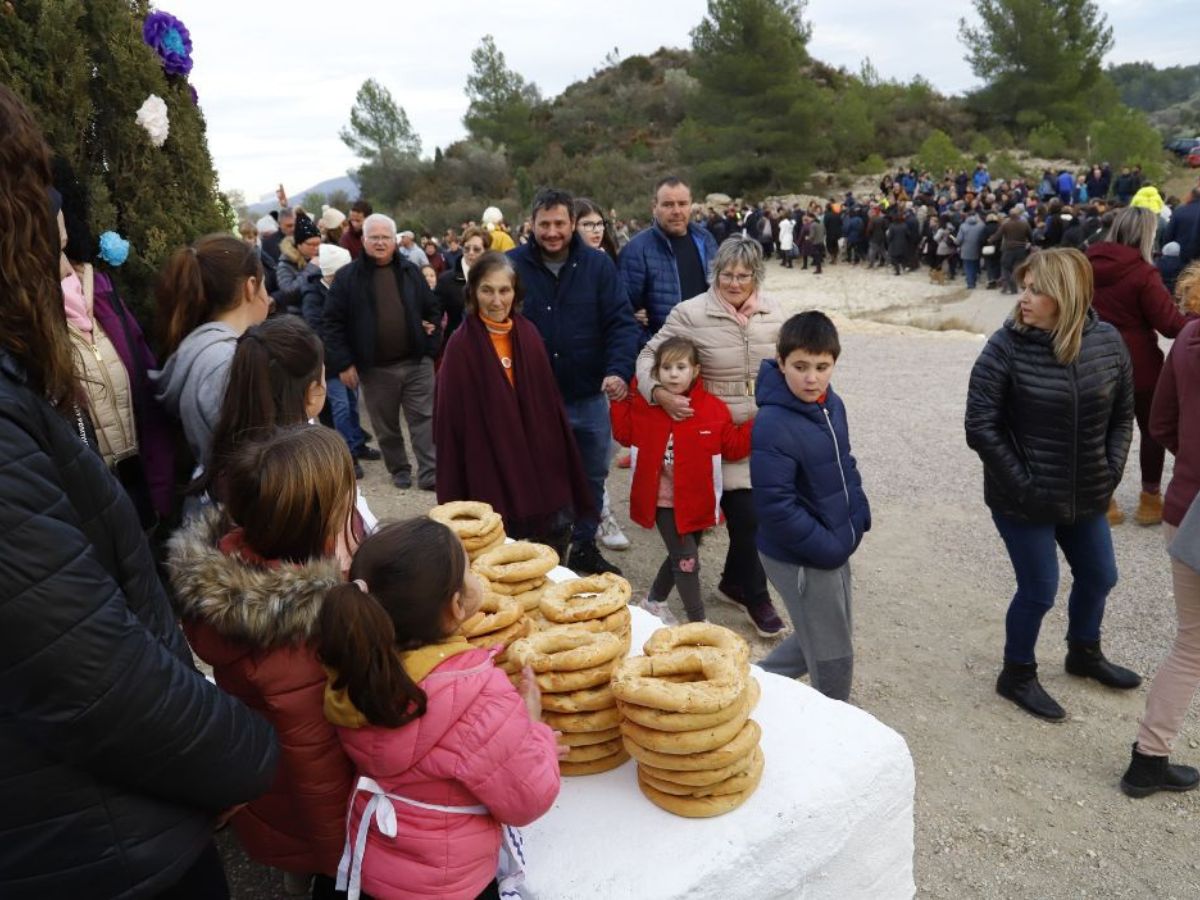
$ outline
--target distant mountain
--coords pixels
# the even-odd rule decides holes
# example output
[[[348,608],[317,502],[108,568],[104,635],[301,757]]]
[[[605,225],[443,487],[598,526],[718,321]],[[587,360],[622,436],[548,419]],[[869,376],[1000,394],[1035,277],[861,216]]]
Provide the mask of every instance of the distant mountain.
[[[1200,132],[1200,64],[1189,66],[1175,66],[1159,69],[1151,63],[1141,62],[1108,67],[1107,73],[1118,89],[1123,102],[1147,113],[1151,122],[1162,131],[1165,137],[1190,136]]]
[[[305,199],[311,194],[318,194],[326,198],[338,191],[342,191],[352,199],[357,198],[359,193],[358,185],[348,174],[338,177],[325,180],[304,190],[290,195],[289,199],[292,205],[306,206]],[[264,194],[259,202],[249,205],[248,209],[253,217],[259,217],[277,208],[278,204],[274,194]],[[319,209],[314,211],[319,214]]]

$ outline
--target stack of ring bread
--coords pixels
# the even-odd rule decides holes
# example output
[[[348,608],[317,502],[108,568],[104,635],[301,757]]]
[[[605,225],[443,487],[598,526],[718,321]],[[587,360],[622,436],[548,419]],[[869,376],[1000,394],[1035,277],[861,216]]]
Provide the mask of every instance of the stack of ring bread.
[[[509,647],[513,642],[527,635],[530,630],[530,623],[521,606],[515,598],[489,591],[485,588],[479,609],[461,624],[460,631],[471,645],[484,648],[498,646],[503,648],[494,660],[499,665],[504,665]]]
[[[546,587],[542,594],[537,613],[533,615],[535,627],[539,630],[551,629],[557,626],[567,625],[591,631],[612,633],[622,640],[621,658],[627,654],[631,641],[631,617],[628,607],[631,590],[628,580],[611,573],[605,573],[565,581]]]
[[[611,632],[575,626],[555,626],[512,643],[508,653],[508,667],[515,667],[514,681],[519,682],[521,666],[531,667],[541,692],[542,720],[559,733],[558,742],[569,749],[560,760],[560,770],[563,776],[589,775],[611,770],[628,760],[618,727],[619,717],[610,683],[614,668],[622,661],[628,644]]]
[[[638,784],[644,795],[656,805],[676,815],[694,818],[717,816],[735,809],[756,790],[764,767],[759,725],[749,717],[761,694],[756,680],[749,676],[749,648],[744,640],[728,629],[706,623],[693,623],[657,630],[644,645],[645,656],[628,658],[615,668],[611,684],[621,717],[619,727],[625,750],[638,761]]]
[[[546,575],[559,564],[559,557],[552,547],[541,544],[523,541],[517,541],[512,543],[501,544],[473,558],[472,570],[485,581],[493,592],[514,597],[526,613],[537,609],[546,583]]]
[[[501,517],[488,503],[469,501],[454,501],[431,508],[429,517],[447,526],[459,537],[472,561],[487,551],[504,544],[506,537]]]

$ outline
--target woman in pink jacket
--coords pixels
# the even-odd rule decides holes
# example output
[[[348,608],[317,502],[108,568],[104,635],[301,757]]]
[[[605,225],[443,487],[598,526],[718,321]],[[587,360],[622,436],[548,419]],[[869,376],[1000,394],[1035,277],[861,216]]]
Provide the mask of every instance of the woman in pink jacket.
[[[554,732],[540,721],[540,697],[531,672],[524,673],[520,694],[492,661],[490,651],[473,648],[458,633],[458,626],[479,608],[482,590],[458,538],[443,525],[422,517],[385,527],[367,539],[357,551],[349,574],[354,582],[331,589],[320,614],[320,654],[329,674],[324,707],[357,771],[338,886],[354,900],[361,890],[380,898],[439,897],[448,900],[499,897],[501,878],[519,868],[519,851],[509,853],[510,826],[528,824],[547,812],[558,795],[560,781]]]

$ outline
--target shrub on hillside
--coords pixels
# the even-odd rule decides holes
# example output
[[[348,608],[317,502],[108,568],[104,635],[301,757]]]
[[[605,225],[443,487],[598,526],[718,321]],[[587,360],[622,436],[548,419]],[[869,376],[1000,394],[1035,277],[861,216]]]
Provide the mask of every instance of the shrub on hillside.
[[[1031,130],[1026,143],[1029,152],[1035,156],[1045,158],[1058,158],[1066,155],[1068,148],[1068,142],[1060,129],[1053,123],[1045,123]]]
[[[965,165],[964,157],[947,134],[939,129],[934,129],[921,144],[916,155],[916,163],[919,169],[929,172],[939,177],[947,168],[956,171]]]

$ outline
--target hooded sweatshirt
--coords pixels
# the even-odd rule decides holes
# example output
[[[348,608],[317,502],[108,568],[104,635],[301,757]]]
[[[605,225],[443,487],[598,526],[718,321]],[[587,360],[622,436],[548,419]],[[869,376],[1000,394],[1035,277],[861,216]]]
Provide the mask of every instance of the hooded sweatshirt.
[[[1100,319],[1116,327],[1128,347],[1133,367],[1134,391],[1152,391],[1156,385],[1163,362],[1163,354],[1158,345],[1158,333],[1170,338],[1176,337],[1188,320],[1176,306],[1155,267],[1144,260],[1137,248],[1105,241],[1094,244],[1088,248],[1087,255],[1094,271],[1095,287],[1093,306]]]
[[[331,672],[325,698],[325,712],[360,775],[373,779],[385,792],[418,802],[453,807],[485,805],[488,815],[427,810],[401,801],[390,801],[397,823],[395,838],[386,837],[372,820],[362,861],[362,891],[376,897],[435,897],[447,900],[473,900],[496,876],[501,840],[501,823],[519,826],[535,821],[552,807],[561,786],[554,733],[547,725],[531,720],[517,691],[486,649],[464,648],[462,639],[452,639],[403,655],[404,668],[427,694],[427,712],[397,729],[371,726],[337,685],[337,673]],[[356,836],[370,794],[357,790],[351,802],[347,834]]]
[[[229,370],[236,348],[238,336],[232,328],[222,322],[208,322],[189,333],[159,372],[150,372],[150,378],[154,382],[156,399],[169,414],[181,421],[186,439],[195,461],[201,465],[207,457],[213,431],[218,419],[226,388]]]
[[[1150,416],[1149,429],[1152,436],[1175,456],[1173,477],[1166,490],[1163,517],[1168,524],[1178,526],[1200,490],[1200,323],[1194,320],[1182,329],[1172,347],[1156,389]]]

